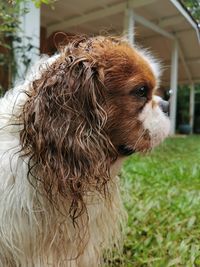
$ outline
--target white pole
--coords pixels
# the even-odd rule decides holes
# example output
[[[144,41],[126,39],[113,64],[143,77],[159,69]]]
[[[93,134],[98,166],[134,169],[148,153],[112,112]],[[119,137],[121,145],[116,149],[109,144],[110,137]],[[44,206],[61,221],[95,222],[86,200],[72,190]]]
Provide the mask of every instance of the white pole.
[[[134,28],[135,24],[134,17],[134,13],[132,9],[127,5],[126,10],[125,8],[124,21],[124,35],[128,40],[131,45],[135,44],[134,43]]]
[[[21,8],[23,9],[25,8],[29,11],[20,18],[21,23],[20,26],[20,30],[17,37],[21,38],[21,42],[15,42],[14,46],[15,48],[15,53],[18,71],[17,73],[17,77],[15,79],[15,83],[17,83],[22,80],[24,80],[26,73],[28,67],[32,64],[37,61],[39,57],[40,39],[40,9],[35,7],[34,3],[31,1],[27,2],[23,2]]]
[[[170,104],[170,112],[171,130],[171,134],[173,135],[175,134],[176,124],[176,116],[177,98],[178,80],[178,46],[177,41],[174,41],[172,52],[171,61],[171,68],[170,87],[171,91]]]
[[[190,87],[190,108],[189,112],[190,116],[189,122],[192,130],[191,129],[191,133],[193,133],[194,120],[195,104],[195,89],[194,84],[191,84]]]

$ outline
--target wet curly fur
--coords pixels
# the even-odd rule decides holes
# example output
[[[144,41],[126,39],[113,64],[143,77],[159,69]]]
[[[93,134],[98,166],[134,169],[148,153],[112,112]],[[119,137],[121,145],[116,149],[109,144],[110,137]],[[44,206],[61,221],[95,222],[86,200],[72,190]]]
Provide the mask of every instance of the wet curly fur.
[[[15,267],[45,267],[49,266],[74,267],[95,267],[103,264],[103,254],[107,251],[118,248],[121,240],[121,227],[124,216],[116,175],[122,158],[137,151],[146,151],[156,144],[162,141],[166,135],[169,127],[161,127],[168,124],[168,120],[153,99],[153,93],[157,85],[157,80],[154,62],[151,57],[137,49],[132,48],[124,41],[119,38],[106,37],[79,37],[62,47],[58,55],[40,62],[33,75],[26,79],[25,83],[8,92],[5,97],[0,100],[0,146],[1,166],[0,185],[0,266]],[[148,88],[148,94],[142,98],[137,95],[138,88],[143,87]],[[149,125],[146,119],[153,121],[153,117],[157,119],[156,123]]]
[[[43,184],[47,196],[51,201],[55,202],[55,194],[59,193],[64,198],[70,196],[71,201],[69,213],[73,221],[83,213],[86,209],[83,197],[87,192],[96,191],[105,195],[107,183],[110,179],[110,163],[114,161],[117,157],[117,153],[108,136],[105,130],[107,115],[104,109],[105,101],[103,78],[100,73],[98,63],[87,54],[83,54],[82,49],[75,47],[78,45],[75,41],[63,54],[56,62],[52,64],[48,70],[43,73],[40,79],[33,82],[28,101],[24,105],[22,114],[21,114],[24,127],[20,133],[20,138],[22,146],[22,151],[30,157],[29,166],[30,173]],[[65,56],[72,53],[77,56]],[[33,174],[37,171],[37,175]]]

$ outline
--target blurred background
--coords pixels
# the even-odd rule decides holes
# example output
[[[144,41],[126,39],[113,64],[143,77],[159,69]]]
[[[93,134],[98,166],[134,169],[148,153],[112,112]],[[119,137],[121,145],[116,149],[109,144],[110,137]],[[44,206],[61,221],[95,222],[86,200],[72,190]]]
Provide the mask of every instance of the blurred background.
[[[57,32],[64,32],[67,36],[72,37],[76,34],[101,35],[115,35],[126,36],[129,41],[132,45],[136,44],[150,50],[153,54],[161,63],[163,70],[162,81],[157,93],[167,99],[171,95],[170,106],[171,131],[173,135],[176,131],[187,134],[192,133],[200,133],[200,89],[199,85],[200,81],[200,36],[199,29],[200,13],[199,0],[107,0],[56,0],[11,0],[7,1],[3,0],[0,4],[0,89],[2,94],[15,83],[24,79],[27,70],[32,62],[36,61],[40,54],[46,54],[51,55],[56,52],[56,46],[65,36]]]
[[[129,215],[125,243],[122,255],[113,255],[113,260],[109,261],[109,266],[161,267],[180,266],[186,267],[195,266],[200,266],[200,124],[200,0],[83,0],[12,0],[8,1],[4,0],[0,2],[0,94],[2,95],[11,87],[23,80],[29,67],[43,54],[51,55],[55,53],[58,45],[66,35],[72,39],[76,34],[101,35],[114,35],[125,36],[132,45],[136,44],[149,50],[161,63],[163,70],[160,87],[156,93],[170,101],[171,137],[150,155],[137,155],[129,158],[124,167],[121,174],[123,186],[123,199]]]

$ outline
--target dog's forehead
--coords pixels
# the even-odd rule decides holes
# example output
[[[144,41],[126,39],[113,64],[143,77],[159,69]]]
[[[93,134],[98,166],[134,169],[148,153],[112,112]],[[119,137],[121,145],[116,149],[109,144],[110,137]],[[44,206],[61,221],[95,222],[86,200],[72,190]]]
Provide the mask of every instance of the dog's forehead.
[[[105,67],[112,78],[110,77],[113,81],[115,75],[117,80],[122,82],[125,81],[129,84],[132,85],[142,84],[143,83],[148,85],[152,89],[156,87],[157,81],[157,76],[152,67],[150,60],[143,55],[140,51],[126,44],[122,44],[111,47],[113,49],[105,49],[104,53],[104,58],[106,62]]]
[[[150,63],[141,51],[143,51],[138,49],[128,45],[129,44],[123,45],[125,44],[120,44],[120,45],[113,47],[113,50],[117,59],[121,59],[121,63],[125,63],[128,64],[136,69],[136,68],[141,66],[141,68],[142,68],[149,71],[150,72],[152,72],[151,68],[149,63]],[[110,52],[108,49],[108,53],[112,54],[112,53],[111,49]],[[119,64],[120,62],[120,61],[118,62]]]
[[[130,56],[130,65],[132,62],[133,68],[133,75],[131,79],[132,80],[136,82],[136,83],[140,81],[146,84],[151,88],[155,88],[157,84],[157,73],[154,71],[153,66],[154,63],[152,62],[141,53],[136,49],[132,49],[132,54],[128,55]]]
[[[148,53],[136,47],[132,47],[129,43],[120,38],[111,38],[99,36],[85,39],[84,39],[77,44],[79,45],[74,45],[73,49],[77,55],[84,55],[87,59],[95,62],[100,67],[104,69],[105,73],[112,83],[118,82],[119,87],[125,83],[137,84],[138,82],[148,84],[150,88],[156,88],[158,84],[159,80],[159,66]]]

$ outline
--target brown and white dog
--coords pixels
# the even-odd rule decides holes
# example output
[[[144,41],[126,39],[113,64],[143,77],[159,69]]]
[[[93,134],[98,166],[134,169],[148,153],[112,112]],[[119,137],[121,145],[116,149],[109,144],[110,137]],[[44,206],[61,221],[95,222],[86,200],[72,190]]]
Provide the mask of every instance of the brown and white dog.
[[[118,185],[117,172],[123,159],[132,153],[149,150],[160,143],[169,133],[169,120],[162,110],[162,99],[154,97],[159,77],[159,66],[148,53],[133,47],[119,38],[105,37],[84,37],[76,39],[62,49],[58,55],[43,60],[23,84],[9,91],[0,101],[0,238],[0,266],[11,267],[97,267],[103,263],[102,257],[105,252],[117,247],[121,236],[121,224],[123,216],[123,212]]]

